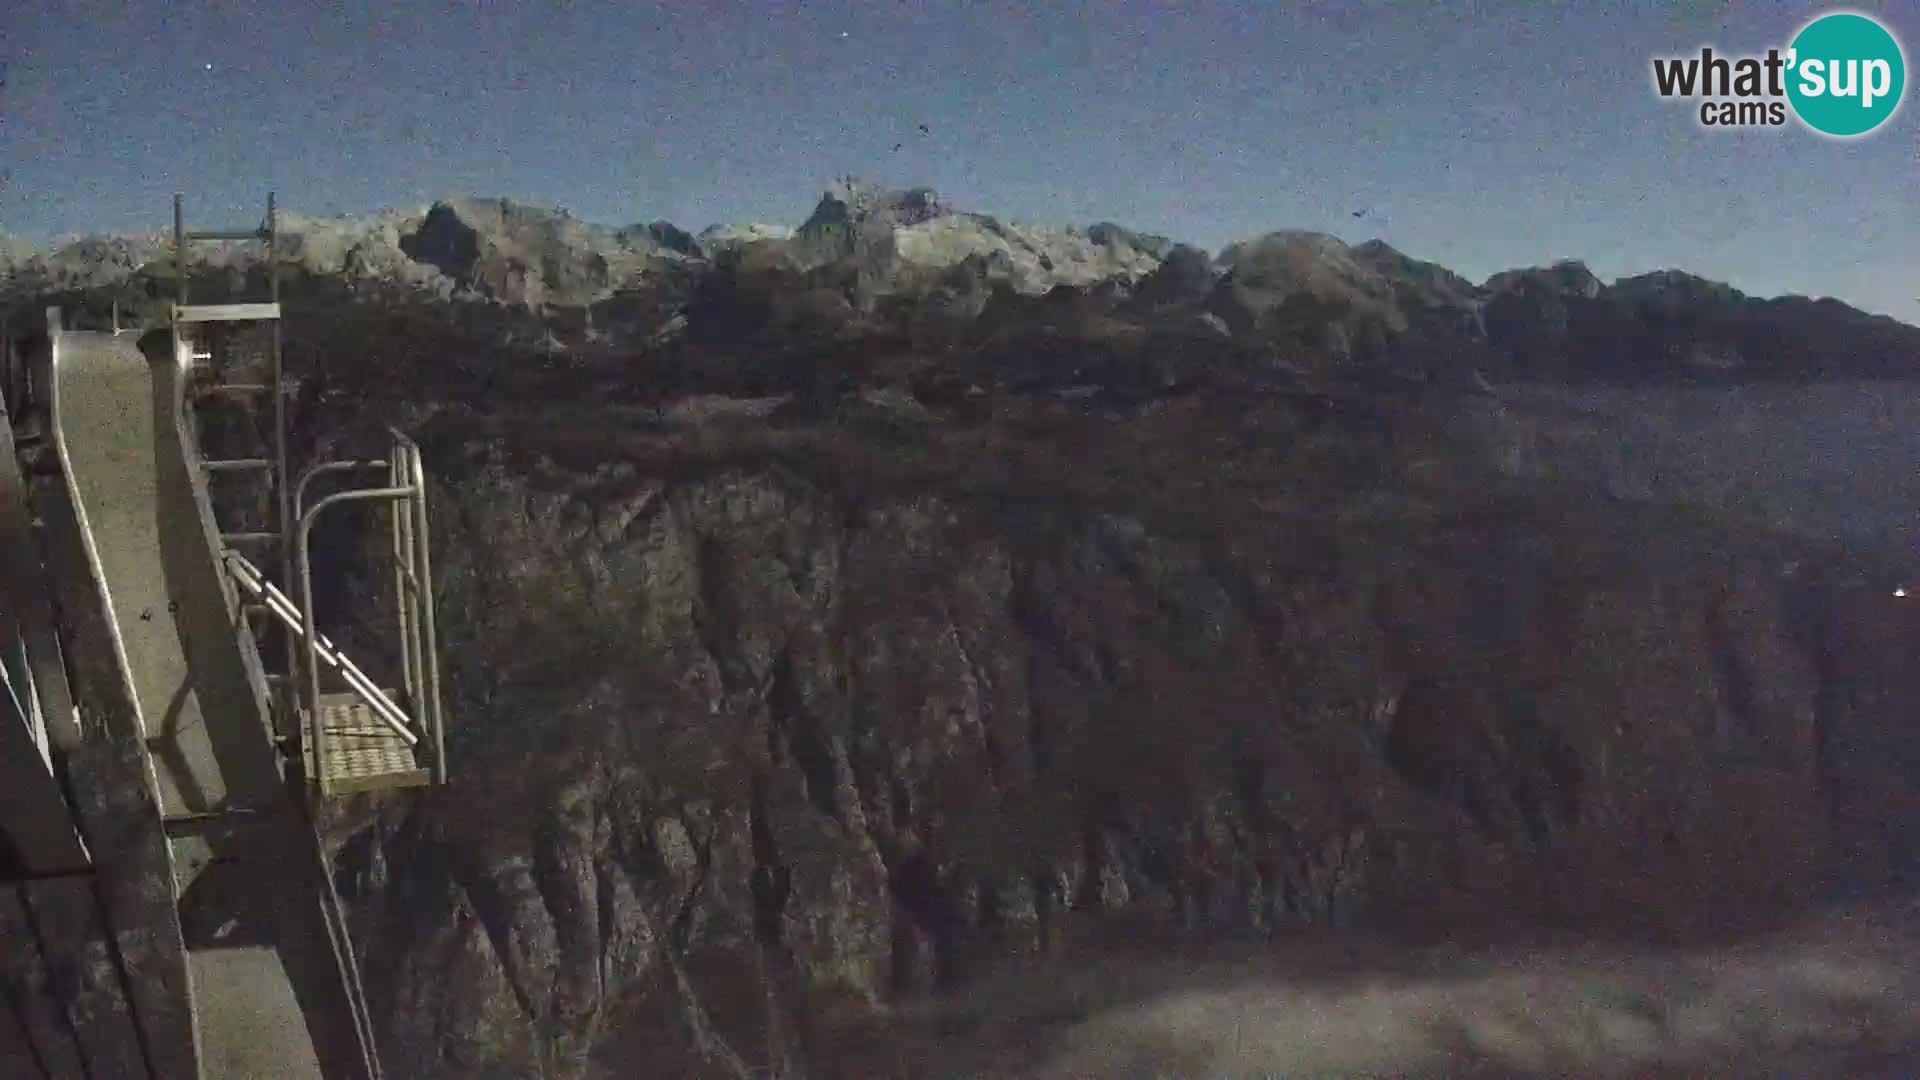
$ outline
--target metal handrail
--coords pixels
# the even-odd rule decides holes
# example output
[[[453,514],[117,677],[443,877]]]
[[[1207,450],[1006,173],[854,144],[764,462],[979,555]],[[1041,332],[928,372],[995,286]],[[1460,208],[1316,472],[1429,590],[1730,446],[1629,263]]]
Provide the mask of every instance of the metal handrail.
[[[397,430],[391,430],[396,442],[397,458],[403,457],[409,469],[408,482],[414,493],[409,507],[413,512],[410,533],[415,546],[409,568],[415,595],[416,640],[424,675],[416,708],[421,713],[433,746],[432,772],[436,783],[444,783],[447,777],[436,617],[431,594],[432,580],[426,480],[422,456],[418,445]]]
[[[296,520],[305,511],[305,495],[309,485],[320,476],[359,469],[389,468],[388,461],[375,459],[363,461],[358,460],[325,462],[309,468],[299,479],[296,485],[293,500],[293,515]]]
[[[296,525],[290,544],[299,602],[291,601],[238,553],[229,553],[248,591],[265,598],[268,609],[298,637],[305,653],[298,696],[314,761],[325,760],[328,737],[319,717],[321,664],[340,672],[350,687],[412,748],[424,740],[431,744],[430,774],[434,783],[446,782],[441,682],[431,579],[425,471],[419,446],[397,429],[388,428],[394,443],[387,459],[326,462],[309,468],[288,493]],[[409,709],[402,709],[319,632],[313,596],[312,533],[318,519],[334,506],[363,500],[392,503],[391,550],[403,685]],[[338,491],[308,503],[311,484],[321,476],[363,469],[386,469],[386,486]],[[324,795],[328,787],[323,769],[319,784]]]
[[[310,541],[311,530],[319,515],[331,507],[350,502],[367,501],[390,501],[408,498],[413,492],[413,488],[396,486],[336,492],[320,499],[300,516],[295,538],[295,555],[300,593],[300,605],[304,618],[303,635],[307,660],[303,672],[304,706],[311,729],[311,743],[316,761],[324,759],[326,741],[324,725],[319,722],[319,672],[317,646],[318,628],[313,604]],[[322,775],[322,791],[327,786]]]
[[[306,507],[306,494],[311,483],[323,476],[362,469],[389,468],[388,461],[375,459],[366,461],[354,460],[326,462],[310,467],[297,481],[291,498],[292,512],[295,519],[304,514]],[[302,626],[293,626],[295,633],[303,632]],[[409,737],[408,745],[415,745],[416,740]],[[411,700],[412,688],[408,685],[407,692]]]
[[[410,746],[419,744],[419,736],[412,731],[405,712],[385,694],[371,678],[347,657],[324,634],[317,637],[317,656],[331,668],[340,672],[349,685],[390,728]],[[236,576],[247,591],[265,601],[269,611],[291,630],[301,632],[306,622],[294,604],[240,553],[228,551],[227,555]]]
[[[418,584],[413,578],[411,562],[413,523],[413,504],[410,498],[406,503],[396,503],[390,515],[396,620],[403,682],[410,701],[417,711],[421,709],[421,659],[418,608]],[[408,480],[405,447],[396,444],[389,469],[389,487],[405,486]]]

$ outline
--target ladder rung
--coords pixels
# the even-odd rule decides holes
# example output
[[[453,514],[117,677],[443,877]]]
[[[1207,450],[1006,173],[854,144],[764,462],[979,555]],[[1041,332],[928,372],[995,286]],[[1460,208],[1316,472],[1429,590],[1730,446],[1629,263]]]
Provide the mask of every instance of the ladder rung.
[[[192,241],[241,241],[267,238],[269,234],[265,228],[248,229],[210,230],[189,231],[185,233],[185,239]]]
[[[163,816],[164,825],[185,825],[230,820],[234,818],[263,816],[273,813],[271,808],[233,806],[214,811],[192,812]]]
[[[237,459],[219,459],[205,460],[201,462],[203,468],[215,472],[271,469],[275,463],[272,459],[260,458],[239,458]]]
[[[195,323],[225,321],[269,321],[280,319],[280,305],[275,302],[263,303],[243,303],[208,305],[174,305],[173,310],[174,323]]]
[[[207,812],[187,813],[163,817],[163,829],[170,838],[178,838],[198,830],[241,825],[252,825],[274,821],[273,810],[265,808],[234,807],[229,809]]]
[[[196,388],[195,393],[200,396],[210,396],[228,394],[270,393],[272,389],[271,384],[247,383],[212,383]]]
[[[223,532],[220,539],[229,544],[240,543],[254,543],[277,542],[280,538],[280,532]]]

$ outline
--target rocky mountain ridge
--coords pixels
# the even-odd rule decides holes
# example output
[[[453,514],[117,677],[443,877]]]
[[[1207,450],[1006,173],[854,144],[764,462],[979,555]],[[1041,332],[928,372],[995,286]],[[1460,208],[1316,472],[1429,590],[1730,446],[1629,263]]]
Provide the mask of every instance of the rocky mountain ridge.
[[[611,228],[505,199],[452,198],[423,209],[331,218],[283,216],[283,265],[290,274],[329,281],[388,302],[477,304],[502,310],[480,320],[518,327],[522,338],[563,350],[634,349],[657,345],[690,328],[717,339],[909,335],[922,344],[976,344],[1015,329],[1122,342],[1181,325],[1294,357],[1412,379],[1581,379],[1908,378],[1920,372],[1920,330],[1825,299],[1759,299],[1680,271],[1662,271],[1603,283],[1579,262],[1501,272],[1478,284],[1377,241],[1352,246],[1328,235],[1284,230],[1230,245],[1217,255],[1106,222],[1083,228],[1036,228],[956,209],[930,189],[890,191],[845,179],[830,187],[801,226],[714,226],[695,236],[664,222]],[[46,251],[0,245],[0,297],[117,293],[128,311],[163,295],[173,258],[165,235],[86,237]],[[195,273],[236,281],[259,268],[257,248],[245,245],[195,245]]]

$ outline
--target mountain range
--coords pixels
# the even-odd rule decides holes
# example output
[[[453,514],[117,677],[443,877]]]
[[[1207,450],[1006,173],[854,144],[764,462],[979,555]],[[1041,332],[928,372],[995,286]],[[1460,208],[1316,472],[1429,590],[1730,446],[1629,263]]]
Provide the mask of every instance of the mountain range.
[[[1110,223],[1056,228],[1026,226],[955,208],[930,189],[888,191],[850,179],[833,184],[798,228],[757,224],[710,227],[695,236],[666,222],[610,227],[505,199],[453,198],[417,211],[323,218],[281,215],[283,271],[347,284],[357,295],[395,302],[481,304],[512,313],[505,323],[533,341],[581,352],[656,346],[686,331],[710,342],[904,336],[920,344],[967,345],[1034,330],[1120,346],[1168,333],[1216,335],[1298,364],[1329,365],[1420,380],[1457,377],[1565,381],[1908,378],[1920,372],[1920,330],[1825,299],[1753,297],[1675,269],[1603,282],[1579,262],[1504,271],[1478,283],[1374,241],[1352,246],[1325,234],[1283,230],[1229,245],[1217,255]],[[119,293],[129,312],[163,294],[173,258],[168,236],[84,237],[40,251],[17,241],[0,242],[0,297]],[[195,244],[195,272],[237,281],[262,264],[258,245]]]

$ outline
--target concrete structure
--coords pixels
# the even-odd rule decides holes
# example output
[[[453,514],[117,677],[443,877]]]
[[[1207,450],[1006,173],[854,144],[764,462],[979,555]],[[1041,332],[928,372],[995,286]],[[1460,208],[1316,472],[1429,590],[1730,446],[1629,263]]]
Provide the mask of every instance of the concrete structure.
[[[277,279],[267,303],[187,306],[184,280],[166,332],[70,331],[51,310],[45,334],[6,347],[0,394],[31,422],[32,438],[16,446],[10,415],[0,411],[0,697],[0,877],[22,883],[0,898],[0,934],[29,944],[0,958],[0,983],[31,992],[10,996],[18,1041],[0,1031],[0,1075],[376,1080],[380,1072],[367,1005],[312,809],[326,795],[445,781],[426,532],[425,481],[417,447],[396,432],[391,461],[326,463],[288,485]],[[384,690],[322,635],[312,616],[312,573],[303,541],[320,512],[350,502],[391,509],[401,691]],[[268,442],[247,457],[204,458],[195,402],[224,392],[267,396]],[[225,334],[264,324],[271,332],[271,378],[263,384],[219,383]],[[237,471],[256,478],[268,526],[224,529],[208,477]],[[384,468],[386,486],[334,492],[301,505],[312,478]],[[273,248],[272,204],[263,230],[192,234],[175,226],[180,255],[189,239],[264,239]],[[236,548],[266,543],[287,589],[275,584]],[[262,650],[257,633],[278,630],[281,648]]]

